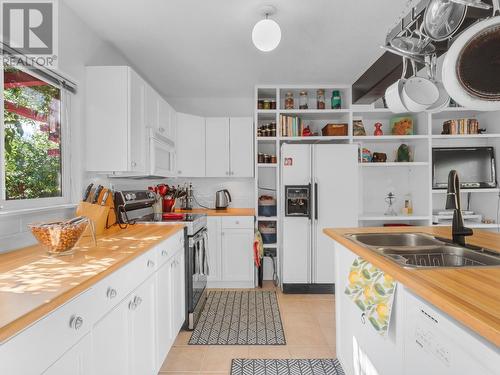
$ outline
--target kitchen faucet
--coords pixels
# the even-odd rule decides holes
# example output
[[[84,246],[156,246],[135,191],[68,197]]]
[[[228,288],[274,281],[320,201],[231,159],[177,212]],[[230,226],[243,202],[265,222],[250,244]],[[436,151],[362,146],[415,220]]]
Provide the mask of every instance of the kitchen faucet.
[[[454,209],[452,224],[452,239],[453,243],[463,246],[465,245],[465,236],[471,236],[473,233],[472,229],[465,227],[464,224],[461,210],[460,195],[460,184],[458,175],[456,170],[451,170],[449,173],[448,179],[447,196],[445,209]]]

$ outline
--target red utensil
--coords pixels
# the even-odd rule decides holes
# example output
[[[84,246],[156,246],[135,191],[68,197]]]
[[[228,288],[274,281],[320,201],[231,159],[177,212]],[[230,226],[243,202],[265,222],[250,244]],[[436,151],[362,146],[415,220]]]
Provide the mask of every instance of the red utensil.
[[[184,219],[184,214],[180,213],[164,213],[162,216],[163,220],[180,220]]]
[[[168,194],[169,190],[169,189],[168,185],[162,184],[161,184],[157,186],[158,190],[158,193],[163,197],[164,197]]]

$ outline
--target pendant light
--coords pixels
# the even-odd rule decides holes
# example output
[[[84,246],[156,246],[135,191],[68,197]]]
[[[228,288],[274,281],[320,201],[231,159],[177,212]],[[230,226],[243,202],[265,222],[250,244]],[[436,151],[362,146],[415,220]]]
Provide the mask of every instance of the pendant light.
[[[274,50],[279,44],[281,40],[281,30],[277,22],[268,18],[271,15],[275,13],[276,9],[272,6],[265,6],[262,13],[265,15],[265,19],[259,21],[255,25],[252,31],[252,41],[256,48],[264,52],[268,52]]]

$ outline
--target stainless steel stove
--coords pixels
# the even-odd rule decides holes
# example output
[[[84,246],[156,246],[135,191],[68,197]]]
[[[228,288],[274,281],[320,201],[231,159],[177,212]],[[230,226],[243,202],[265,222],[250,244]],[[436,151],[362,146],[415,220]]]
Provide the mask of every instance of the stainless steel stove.
[[[172,213],[164,214],[154,214],[152,207],[155,202],[155,194],[146,190],[135,190],[133,191],[120,191],[115,193],[115,205],[119,222],[123,225],[143,224],[160,225],[185,224],[185,255],[186,305],[186,320],[185,327],[191,330],[195,328],[207,297],[206,286],[209,273],[207,215],[201,214]]]

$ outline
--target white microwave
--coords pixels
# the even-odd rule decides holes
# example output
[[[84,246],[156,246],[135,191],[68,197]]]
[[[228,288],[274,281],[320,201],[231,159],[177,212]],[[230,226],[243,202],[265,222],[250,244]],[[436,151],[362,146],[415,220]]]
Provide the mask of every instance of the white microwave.
[[[149,152],[150,164],[149,162],[150,169],[149,173],[151,176],[166,177],[171,177],[175,175],[175,144],[163,136],[156,134],[152,134],[149,138]]]

